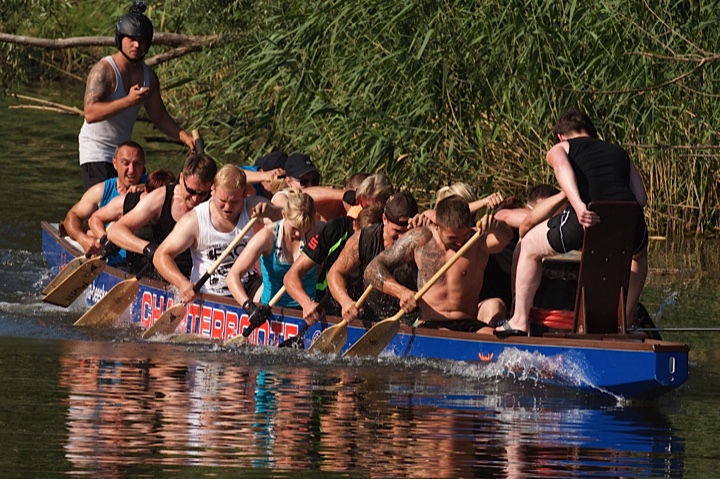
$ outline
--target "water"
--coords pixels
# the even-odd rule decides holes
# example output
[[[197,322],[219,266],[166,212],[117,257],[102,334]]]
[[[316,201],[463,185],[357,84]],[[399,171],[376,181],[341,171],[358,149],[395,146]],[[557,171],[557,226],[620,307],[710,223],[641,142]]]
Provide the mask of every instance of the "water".
[[[458,363],[412,360],[353,361],[311,357],[295,351],[256,348],[232,352],[213,347],[140,342],[136,329],[114,329],[94,333],[71,326],[82,312],[76,307],[63,309],[41,303],[40,289],[51,279],[40,253],[39,220],[59,221],[80,193],[75,144],[79,118],[29,110],[7,110],[10,99],[0,98],[3,187],[0,191],[0,423],[0,477],[18,478],[235,477],[361,477],[524,478],[547,477],[716,477],[720,456],[716,434],[720,388],[720,333],[675,333],[667,338],[692,343],[690,379],[683,388],[651,402],[629,402],[538,384],[532,376],[509,378],[487,368]],[[642,301],[663,326],[715,327],[719,300],[717,243],[653,242],[652,273]],[[177,170],[183,156],[180,147],[143,140],[160,135],[144,126],[138,134],[147,149],[150,168],[167,166]],[[81,98],[81,93],[42,93],[57,98]]]

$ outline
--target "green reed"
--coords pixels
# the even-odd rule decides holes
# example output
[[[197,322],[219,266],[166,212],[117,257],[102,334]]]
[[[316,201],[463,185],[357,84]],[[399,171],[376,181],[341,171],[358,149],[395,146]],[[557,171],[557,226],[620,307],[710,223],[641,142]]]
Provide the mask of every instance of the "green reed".
[[[152,5],[148,15],[165,30],[193,34],[222,33],[227,39],[214,47],[159,67],[169,109],[205,134],[208,151],[221,162],[247,163],[273,148],[308,152],[322,170],[327,183],[339,184],[352,171],[385,171],[400,187],[411,188],[424,202],[443,184],[463,180],[475,185],[481,194],[496,190],[521,197],[528,185],[553,180],[544,160],[556,116],[569,105],[588,110],[603,138],[625,145],[645,179],[649,194],[648,221],[655,234],[686,233],[713,234],[718,226],[718,161],[713,143],[720,113],[717,108],[718,60],[712,50],[718,45],[717,0],[702,2],[668,2],[510,0],[478,2],[456,2],[431,0],[341,2],[336,0],[194,2],[178,0]],[[111,13],[116,14],[117,2],[101,1]],[[105,34],[112,33],[112,17]]]

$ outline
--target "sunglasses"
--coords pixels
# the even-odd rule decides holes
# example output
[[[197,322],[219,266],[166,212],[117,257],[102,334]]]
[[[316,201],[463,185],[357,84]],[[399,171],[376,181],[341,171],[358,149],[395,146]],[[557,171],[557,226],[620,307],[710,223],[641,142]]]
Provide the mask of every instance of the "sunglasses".
[[[208,196],[210,193],[210,191],[203,191],[195,190],[191,188],[188,187],[184,177],[183,178],[183,183],[184,187],[190,196],[196,196],[200,198],[204,198]]]
[[[291,178],[295,181],[299,182],[302,187],[314,186],[318,186],[320,181],[319,177],[315,175],[312,175],[312,176],[300,178]]]

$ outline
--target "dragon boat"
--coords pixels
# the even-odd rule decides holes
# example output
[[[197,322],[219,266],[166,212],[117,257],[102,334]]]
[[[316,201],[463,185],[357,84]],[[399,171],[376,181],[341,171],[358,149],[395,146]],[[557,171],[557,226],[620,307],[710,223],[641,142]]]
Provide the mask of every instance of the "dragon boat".
[[[511,336],[505,337],[419,328],[403,325],[381,354],[387,356],[457,361],[503,369],[504,375],[530,374],[539,381],[626,398],[652,398],[682,385],[688,377],[688,344],[652,339],[643,333],[629,333],[624,330],[624,322],[618,333],[618,320],[611,318],[609,328],[593,316],[593,309],[607,309],[607,300],[594,301],[587,284],[580,281],[578,288],[579,305],[575,328],[571,331],[546,333],[541,336]],[[231,297],[204,294],[190,306],[176,332],[223,341],[243,333],[250,325],[247,314]],[[299,346],[307,350],[324,329],[339,324],[342,318],[328,317],[323,321],[307,328],[302,318],[302,311],[274,306],[271,319],[248,335],[249,344],[276,346],[291,338],[300,336]],[[138,280],[140,290],[122,317],[143,328],[149,328],[176,300],[174,291],[167,283],[143,278]],[[57,225],[42,221],[42,249],[52,275],[57,275],[69,262],[82,254],[77,245],[60,234]],[[115,285],[133,276],[113,266],[104,266],[77,301],[91,308]],[[360,339],[373,324],[355,320],[347,326],[348,339],[343,351]],[[591,260],[582,256],[581,273],[591,267]],[[617,302],[610,301],[611,309],[618,310]],[[607,290],[602,284],[595,287]]]

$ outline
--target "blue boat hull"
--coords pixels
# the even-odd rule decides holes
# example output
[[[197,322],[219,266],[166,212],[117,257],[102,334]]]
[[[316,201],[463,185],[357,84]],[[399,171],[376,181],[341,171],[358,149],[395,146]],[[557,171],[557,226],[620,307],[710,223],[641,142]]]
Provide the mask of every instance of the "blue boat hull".
[[[475,365],[487,364],[505,375],[531,376],[541,381],[579,389],[605,393],[624,398],[653,397],[682,385],[687,380],[689,345],[634,337],[620,338],[615,336],[602,339],[554,337],[513,337],[501,339],[488,335],[416,329],[402,325],[400,331],[384,351],[382,356],[413,357],[466,362]],[[182,329],[187,333],[222,341],[242,333],[250,325],[247,316],[242,308],[230,298],[205,295],[189,307]],[[174,292],[164,283],[148,280],[140,280],[140,292],[129,309],[130,320],[147,329],[175,300]],[[300,311],[283,308],[273,308],[274,319],[255,330],[248,339],[254,344],[276,346],[285,340],[297,336],[304,324]],[[43,253],[54,275],[80,252],[58,235],[55,227],[43,221],[42,228]],[[93,306],[114,286],[128,277],[124,272],[108,266],[79,299],[88,307]],[[308,328],[303,339],[304,347],[308,348],[323,329],[337,323],[341,319],[330,317],[327,322]],[[359,339],[367,330],[365,325],[357,321],[349,325],[347,347]]]

